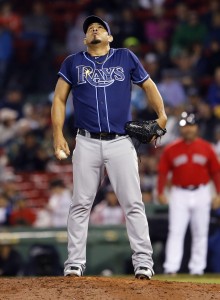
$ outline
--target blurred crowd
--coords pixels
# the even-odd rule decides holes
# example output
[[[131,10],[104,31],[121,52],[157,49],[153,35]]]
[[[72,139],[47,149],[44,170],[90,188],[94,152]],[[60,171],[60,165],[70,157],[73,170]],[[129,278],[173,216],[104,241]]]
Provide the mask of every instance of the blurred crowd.
[[[54,158],[50,115],[51,104],[58,71],[62,60],[68,55],[77,51],[86,50],[83,41],[82,23],[86,15],[95,14],[109,22],[114,40],[111,47],[127,47],[137,55],[156,84],[164,100],[168,117],[167,132],[156,148],[152,145],[139,145],[138,150],[140,166],[140,176],[144,203],[157,203],[157,196],[155,190],[158,161],[163,147],[179,136],[177,123],[181,112],[186,110],[195,113],[198,119],[201,137],[211,142],[220,159],[220,4],[219,0],[201,1],[189,0],[185,1],[165,0],[132,0],[126,2],[122,0],[103,1],[99,0],[70,1],[22,1],[22,6],[18,0],[0,0],[0,224],[11,225],[26,224],[36,226],[63,226],[52,213],[54,211],[62,213],[65,219],[67,211],[60,212],[58,196],[54,196],[54,191],[60,195],[60,190],[65,190],[62,198],[66,206],[71,200],[71,195],[60,178],[55,182],[48,182],[48,200],[43,210],[37,210],[33,207],[29,207],[27,199],[19,192],[10,188],[14,181],[5,174],[12,174],[42,172],[51,172],[55,166],[62,164],[71,164],[71,158],[64,162],[59,162]],[[91,224],[105,224],[109,219],[109,207],[114,210],[114,224],[124,222],[124,218],[118,209],[117,199],[114,199],[108,180],[106,179],[95,200]],[[132,111],[134,119],[155,119],[155,114],[148,105],[144,95],[139,87],[133,85],[132,96]],[[68,100],[65,127],[65,134],[72,150],[74,146],[74,137],[76,133],[73,123],[71,95]],[[23,212],[23,222],[20,214],[15,216],[21,208]]]

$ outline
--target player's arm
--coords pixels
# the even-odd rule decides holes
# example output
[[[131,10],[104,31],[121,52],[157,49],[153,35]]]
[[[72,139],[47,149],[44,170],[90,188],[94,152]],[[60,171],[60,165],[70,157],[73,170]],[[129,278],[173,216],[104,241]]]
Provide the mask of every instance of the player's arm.
[[[166,127],[167,117],[167,116],[165,112],[163,100],[154,82],[153,82],[150,78],[146,80],[140,85],[143,90],[144,90],[147,97],[147,100],[150,105],[155,111],[158,117],[157,121],[160,127],[164,129]]]
[[[56,85],[53,102],[51,110],[51,116],[53,132],[54,144],[54,148],[56,157],[59,158],[58,153],[60,149],[64,150],[67,155],[69,155],[70,151],[67,143],[63,135],[63,127],[65,119],[66,109],[66,105],[67,99],[71,89],[71,85],[70,85],[65,81],[61,78],[59,78]]]

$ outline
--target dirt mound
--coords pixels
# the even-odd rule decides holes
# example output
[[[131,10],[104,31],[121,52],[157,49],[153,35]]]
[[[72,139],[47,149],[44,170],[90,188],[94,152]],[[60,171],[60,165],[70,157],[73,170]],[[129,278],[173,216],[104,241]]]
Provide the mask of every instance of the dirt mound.
[[[163,281],[153,280],[149,281],[143,280],[118,278],[88,277],[75,278],[73,277],[34,277],[30,278],[0,278],[0,300],[45,300],[114,300],[161,300],[220,300],[220,285],[214,284],[178,283],[180,282]]]

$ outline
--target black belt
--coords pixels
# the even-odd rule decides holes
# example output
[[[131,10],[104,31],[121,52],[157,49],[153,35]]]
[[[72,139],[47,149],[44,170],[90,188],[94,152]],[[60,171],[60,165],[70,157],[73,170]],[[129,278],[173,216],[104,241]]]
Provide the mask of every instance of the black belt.
[[[125,136],[125,134],[111,133],[104,132],[96,133],[91,133],[87,131],[84,129],[78,129],[78,134],[80,134],[80,135],[95,139],[104,140],[112,140],[120,136]]]
[[[187,186],[178,186],[179,188],[192,191],[197,190],[200,186],[201,188],[201,185],[193,186],[195,185],[191,185]]]

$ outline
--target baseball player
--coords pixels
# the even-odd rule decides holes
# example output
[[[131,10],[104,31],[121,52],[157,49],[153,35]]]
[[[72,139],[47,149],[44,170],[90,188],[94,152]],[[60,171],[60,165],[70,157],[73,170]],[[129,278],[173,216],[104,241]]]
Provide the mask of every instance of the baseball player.
[[[73,197],[69,213],[67,229],[68,233],[68,258],[65,263],[64,276],[82,276],[86,266],[86,245],[89,217],[92,205],[105,167],[114,191],[126,216],[126,221],[128,236],[133,253],[132,258],[136,278],[150,279],[153,274],[152,248],[149,236],[148,225],[141,196],[137,156],[131,139],[125,135],[124,124],[131,119],[130,105],[131,101],[131,82],[139,85],[145,92],[150,103],[158,116],[158,123],[161,127],[165,128],[167,118],[164,109],[163,101],[155,85],[135,55],[127,49],[114,49],[109,47],[113,39],[108,23],[96,16],[90,16],[84,20],[83,28],[85,35],[84,43],[87,47],[87,51],[74,54],[67,57],[62,64],[59,73],[59,78],[56,86],[52,109],[52,118],[55,154],[59,159],[59,151],[63,150],[67,155],[71,154],[62,132],[65,116],[65,108],[68,95],[72,89],[75,118],[75,125],[78,129],[75,148],[73,154],[73,180],[74,184]]]
[[[168,216],[169,228],[168,237],[166,245],[164,269],[165,273],[177,273],[180,268],[183,254],[185,233],[190,222],[192,238],[191,256],[188,266],[190,274],[195,275],[202,275],[206,266],[207,252],[207,244],[211,206],[217,208],[220,201],[220,166],[216,155],[211,145],[206,141],[198,137],[198,124],[197,126],[195,115],[183,111],[182,116],[179,122],[180,132],[182,137],[171,144],[165,147],[160,159],[159,165],[158,188],[159,201],[163,204],[167,204],[168,200],[164,192],[167,177],[168,173],[172,174],[171,183],[171,188],[169,194],[169,218]],[[212,194],[210,180],[213,180],[216,191],[212,204]]]

